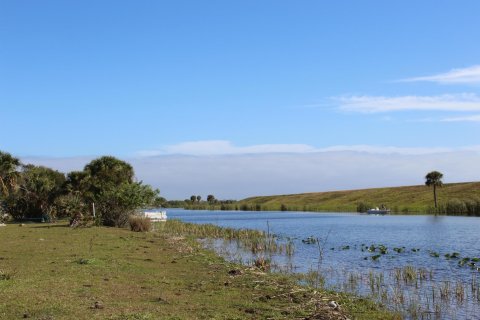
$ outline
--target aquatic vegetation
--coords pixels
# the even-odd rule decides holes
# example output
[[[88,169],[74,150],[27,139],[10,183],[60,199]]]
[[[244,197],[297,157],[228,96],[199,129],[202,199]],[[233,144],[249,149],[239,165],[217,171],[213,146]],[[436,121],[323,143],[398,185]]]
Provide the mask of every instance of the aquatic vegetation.
[[[444,256],[448,259],[458,259],[460,255],[458,252],[454,252],[450,254],[450,253],[445,254]]]
[[[307,237],[306,239],[302,239],[302,243],[307,244],[316,244],[318,241],[318,239],[312,236]]]
[[[253,254],[258,254],[262,253],[271,254],[285,254],[290,257],[294,254],[295,248],[293,240],[289,238],[281,240],[273,233],[256,230],[246,229],[238,229],[221,227],[211,224],[203,224],[185,223],[175,219],[166,221],[164,229],[173,234],[178,235],[189,235],[201,239],[223,239],[229,242],[234,243],[241,248]]]
[[[432,257],[439,258],[440,256],[441,255],[437,252],[433,251],[429,251],[429,255]]]
[[[378,255],[371,256],[371,259],[374,261],[378,260],[381,256],[380,254],[376,254]]]
[[[381,254],[383,255],[387,254],[388,250],[386,246],[382,245],[379,245],[378,248]]]

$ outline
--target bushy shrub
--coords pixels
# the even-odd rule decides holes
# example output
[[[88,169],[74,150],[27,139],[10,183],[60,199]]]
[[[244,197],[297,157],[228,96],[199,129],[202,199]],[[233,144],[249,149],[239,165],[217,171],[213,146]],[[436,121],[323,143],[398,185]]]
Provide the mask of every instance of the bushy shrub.
[[[128,224],[129,216],[133,214],[138,208],[148,207],[155,199],[158,192],[147,185],[143,185],[140,183],[126,183],[116,187],[115,189],[107,190],[100,195],[96,204],[98,204],[98,214],[104,226],[124,227]]]
[[[58,218],[71,217],[78,213],[85,214],[89,211],[86,205],[82,200],[80,196],[75,194],[68,194],[57,197],[54,203],[55,204],[56,214]]]
[[[152,221],[150,218],[141,216],[131,215],[128,220],[128,221],[131,231],[138,232],[146,232],[151,231],[153,224],[152,226]]]
[[[365,213],[366,212],[373,207],[369,204],[363,202],[359,202],[358,204],[357,202],[357,212],[361,213]]]

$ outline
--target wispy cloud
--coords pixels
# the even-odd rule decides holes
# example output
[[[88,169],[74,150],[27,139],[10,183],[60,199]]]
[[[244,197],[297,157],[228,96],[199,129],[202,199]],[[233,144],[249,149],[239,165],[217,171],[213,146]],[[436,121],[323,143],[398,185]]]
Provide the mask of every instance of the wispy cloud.
[[[314,152],[317,150],[313,147],[305,144],[265,144],[246,146],[235,146],[230,141],[222,140],[209,140],[205,141],[197,141],[185,142],[173,145],[169,145],[158,149],[138,151],[137,156],[151,156],[171,154],[198,155],[215,155],[238,154],[249,154],[272,153],[303,153]]]
[[[466,147],[457,149],[444,147],[404,147],[386,146],[364,145],[346,145],[344,146],[333,146],[325,148],[319,149],[318,148],[319,152],[342,152],[347,151],[367,153],[374,154],[388,154],[411,155],[417,155],[436,154],[441,153],[452,152],[462,150],[465,148],[469,148],[470,151],[472,147]]]
[[[442,119],[439,121],[446,122],[480,122],[480,115],[478,114],[476,115],[472,115],[460,117],[451,117]]]
[[[433,111],[480,111],[480,97],[472,93],[465,93],[461,94],[449,94],[433,96],[399,96],[395,97],[381,96],[346,96],[332,98],[338,103],[340,110],[352,112],[371,113],[377,113],[414,110]]]
[[[358,152],[376,154],[424,155],[425,154],[434,154],[452,152],[480,150],[480,146],[468,146],[455,148],[441,147],[404,147],[390,146],[368,145],[338,145],[326,147],[317,147],[305,144],[268,144],[244,146],[243,147],[235,146],[232,142],[224,140],[214,140],[212,141],[204,141],[186,142],[168,146],[158,149],[146,150],[135,153],[138,158],[145,158],[158,156],[171,155],[205,156],[228,155],[247,155],[270,154],[306,154],[336,152]]]
[[[470,67],[458,69],[453,69],[447,72],[434,75],[408,78],[400,81],[407,82],[420,82],[418,81],[434,82],[442,84],[480,84],[480,65],[475,65]]]

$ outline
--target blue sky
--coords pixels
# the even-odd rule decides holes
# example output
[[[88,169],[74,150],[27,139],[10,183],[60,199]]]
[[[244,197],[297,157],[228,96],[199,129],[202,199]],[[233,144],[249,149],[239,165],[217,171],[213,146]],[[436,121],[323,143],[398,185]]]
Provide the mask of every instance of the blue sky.
[[[310,154],[348,151],[381,154],[455,154],[480,151],[480,44],[478,40],[480,3],[476,1],[133,1],[2,1],[0,5],[0,149],[24,158],[88,158],[108,154],[127,159],[160,158],[181,154],[192,157],[213,157],[293,153],[300,157]],[[450,176],[451,181],[480,179],[478,167],[470,164],[470,174]],[[245,195],[220,182],[213,189],[232,197]],[[298,191],[318,191],[342,186],[319,184]],[[168,183],[159,176],[155,183],[168,193]],[[371,186],[360,181],[343,187]],[[256,192],[269,194],[268,186]],[[181,197],[188,188],[171,196]],[[410,183],[400,179],[389,184]],[[143,179],[154,173],[145,171]]]

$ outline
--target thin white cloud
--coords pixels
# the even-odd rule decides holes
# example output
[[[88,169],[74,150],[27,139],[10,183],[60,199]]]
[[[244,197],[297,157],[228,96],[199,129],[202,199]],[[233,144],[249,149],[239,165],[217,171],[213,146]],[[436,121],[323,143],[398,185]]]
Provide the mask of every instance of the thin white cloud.
[[[366,113],[378,113],[415,110],[422,111],[480,111],[480,97],[472,93],[464,93],[462,94],[449,94],[434,96],[399,96],[395,97],[379,96],[350,96],[338,97],[332,98],[338,103],[340,110],[344,111]]]
[[[156,150],[144,150],[137,153],[139,157],[172,154],[195,155],[200,156],[204,155],[245,154],[276,153],[303,153],[314,152],[317,150],[313,147],[305,144],[266,144],[246,146],[242,147],[233,145],[230,141],[222,140],[209,140],[205,141],[199,141],[185,142],[174,145],[170,145]]]
[[[434,154],[439,153],[465,151],[480,150],[480,146],[470,146],[454,148],[440,147],[403,147],[389,146],[367,145],[340,145],[325,147],[321,148],[305,144],[268,144],[244,146],[243,147],[235,146],[232,142],[223,140],[214,140],[210,141],[204,141],[186,142],[174,145],[170,145],[156,150],[152,150],[140,151],[135,155],[139,158],[146,158],[158,156],[173,155],[206,156],[226,155],[271,154],[279,153],[286,154],[305,154],[316,153],[339,152],[359,152],[375,154],[390,154],[413,155]]]
[[[389,154],[412,155],[418,155],[433,154],[449,152],[463,150],[463,147],[456,150],[454,148],[438,147],[406,147],[384,146],[363,145],[359,145],[343,146],[335,146],[319,149],[320,152],[336,152],[349,151],[366,153],[375,154]]]
[[[442,84],[480,84],[480,65],[475,65],[470,67],[458,69],[453,69],[445,73],[436,74],[436,75],[409,78],[400,80],[406,82],[420,82],[418,81],[434,82]]]
[[[446,122],[480,122],[480,115],[478,114],[476,115],[472,115],[460,117],[451,117],[442,119],[439,121]]]

